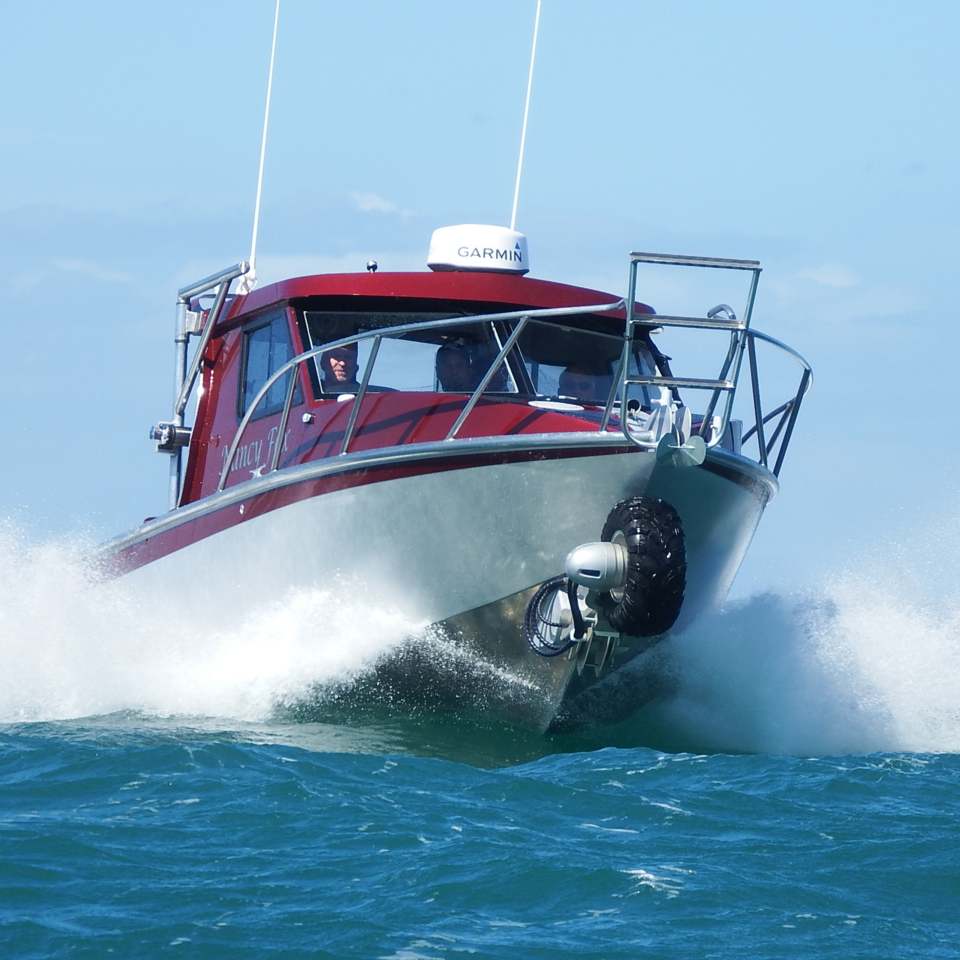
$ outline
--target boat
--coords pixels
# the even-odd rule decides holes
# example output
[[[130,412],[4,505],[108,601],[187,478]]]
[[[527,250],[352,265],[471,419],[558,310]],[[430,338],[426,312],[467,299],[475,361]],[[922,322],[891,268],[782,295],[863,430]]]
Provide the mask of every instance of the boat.
[[[185,610],[217,607],[237,616],[262,601],[321,586],[394,609],[423,627],[397,655],[373,666],[410,702],[479,703],[486,712],[542,730],[619,715],[640,705],[649,689],[625,682],[649,651],[682,631],[725,598],[778,480],[812,371],[800,354],[751,325],[761,266],[757,261],[631,252],[625,259],[626,295],[530,277],[527,237],[507,227],[466,224],[435,230],[424,272],[385,272],[372,261],[356,273],[308,275],[237,292],[251,265],[245,260],[177,291],[176,384],[172,415],[150,430],[159,452],[169,457],[169,510],[103,547],[107,568]],[[637,298],[647,269],[731,271],[746,282],[741,312],[721,303],[696,317],[657,311]],[[717,341],[716,377],[685,377],[657,345],[663,335],[681,333]],[[764,405],[757,355],[760,344],[796,360],[800,377],[783,402]],[[318,621],[316,644],[350,644],[351,636],[328,634]]]

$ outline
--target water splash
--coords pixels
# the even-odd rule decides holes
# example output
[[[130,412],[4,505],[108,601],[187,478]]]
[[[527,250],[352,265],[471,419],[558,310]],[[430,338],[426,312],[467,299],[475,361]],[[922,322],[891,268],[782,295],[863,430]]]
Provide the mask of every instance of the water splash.
[[[85,560],[91,545],[78,540],[35,544],[9,525],[0,527],[0,632],[6,662],[0,678],[0,722],[64,719],[130,710],[155,715],[217,716],[245,720],[269,719],[278,702],[293,701],[327,680],[345,681],[364,672],[421,627],[387,606],[375,605],[340,586],[291,592],[272,601],[254,604],[244,613],[229,617],[213,603],[208,613],[178,611],[174,597],[144,595],[123,579],[99,583]]]
[[[334,717],[346,691],[372,689],[392,699],[392,671],[449,672],[464,681],[472,671],[472,693],[484,703],[510,686],[521,701],[535,701],[538,693],[524,680],[471,661],[468,672],[453,640],[430,631],[386,603],[374,605],[344,583],[292,592],[228,618],[212,604],[210,613],[178,611],[172,598],[138,593],[125,579],[97,583],[84,560],[91,546],[82,540],[34,543],[9,524],[0,526],[0,637],[5,655],[0,682],[0,722],[67,719],[129,711],[155,716],[218,717],[254,722],[291,717],[282,711],[326,699],[325,717]],[[645,666],[658,674],[659,699],[616,729],[602,728],[593,735],[599,742],[803,754],[879,751],[960,751],[960,595],[951,581],[953,547],[960,537],[923,535],[924,552],[887,547],[874,558],[864,557],[819,589],[796,595],[760,594],[704,620],[648,657]],[[587,741],[560,739],[552,745],[561,751]]]
[[[865,560],[817,590],[791,596],[761,594],[702,621],[659,655],[675,684],[670,695],[630,721],[634,732],[649,724],[677,741],[709,748],[811,755],[894,750],[960,752],[960,597],[928,589],[932,583],[901,565]]]

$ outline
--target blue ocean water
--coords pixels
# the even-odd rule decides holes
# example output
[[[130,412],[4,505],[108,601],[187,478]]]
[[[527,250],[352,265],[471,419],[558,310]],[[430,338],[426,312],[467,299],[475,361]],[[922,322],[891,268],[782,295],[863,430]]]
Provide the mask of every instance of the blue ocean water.
[[[0,951],[4,957],[333,957],[342,958],[567,957],[960,957],[960,609],[943,591],[929,601],[902,574],[867,565],[806,596],[761,595],[732,606],[652,656],[648,666],[672,677],[659,699],[616,725],[547,736],[506,726],[490,715],[454,716],[375,703],[346,712],[337,696],[403,643],[408,628],[384,611],[331,607],[329,595],[287,597],[240,625],[179,620],[118,586],[92,586],[79,561],[83,545],[33,545],[8,531],[0,545],[0,629],[6,655],[0,678]],[[317,611],[364,629],[334,653],[315,654]]]

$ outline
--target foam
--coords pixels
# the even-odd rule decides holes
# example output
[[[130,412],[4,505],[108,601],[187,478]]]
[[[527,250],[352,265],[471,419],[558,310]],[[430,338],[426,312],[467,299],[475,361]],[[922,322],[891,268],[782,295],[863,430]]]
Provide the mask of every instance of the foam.
[[[960,525],[917,533],[915,551],[905,541],[868,552],[817,588],[791,595],[764,592],[710,616],[656,651],[656,664],[673,676],[672,692],[632,720],[632,739],[641,744],[651,724],[670,733],[673,741],[718,749],[804,754],[907,750],[943,752],[960,751],[960,596],[952,581],[960,540]],[[375,603],[343,581],[251,602],[248,609],[226,616],[211,597],[210,610],[179,611],[174,596],[139,593],[127,579],[99,582],[85,561],[92,546],[78,538],[36,543],[11,524],[0,525],[0,634],[4,656],[0,685],[0,722],[55,720],[133,711],[159,716],[221,717],[247,721],[271,720],[278,706],[310,698],[318,688],[347,688],[417,634],[423,639],[423,625],[384,600]],[[450,671],[464,677],[451,640],[440,635],[423,645],[426,657],[450,661]],[[529,699],[522,679],[489,675],[487,682],[512,684]]]
[[[175,596],[141,594],[126,580],[99,582],[86,560],[92,545],[79,540],[33,543],[8,524],[0,528],[0,636],[3,640],[4,668],[0,678],[0,722],[51,720],[133,711],[156,715],[218,716],[247,720],[268,720],[277,704],[304,696],[318,683],[343,682],[366,670],[422,626],[399,615],[396,610],[350,592],[348,584],[334,583],[329,588],[292,591],[282,596],[251,602],[249,609],[227,617],[212,598],[207,613],[178,611]]]
[[[809,755],[881,751],[957,752],[960,748],[960,603],[956,594],[929,589],[933,583],[902,565],[903,550],[886,552],[887,559],[864,559],[816,589],[789,596],[768,593],[755,596],[703,620],[666,649],[666,659],[676,684],[671,696],[648,713],[675,735],[713,748]],[[946,555],[940,560],[955,567]]]

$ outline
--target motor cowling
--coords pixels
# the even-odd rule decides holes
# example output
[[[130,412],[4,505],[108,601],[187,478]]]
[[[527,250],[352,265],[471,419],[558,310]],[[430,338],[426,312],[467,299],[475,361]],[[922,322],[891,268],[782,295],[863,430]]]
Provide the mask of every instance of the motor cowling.
[[[581,586],[601,592],[607,592],[622,586],[627,578],[629,557],[626,549],[621,543],[605,542],[601,541],[582,544],[568,554],[565,561],[565,573],[568,578]]]

